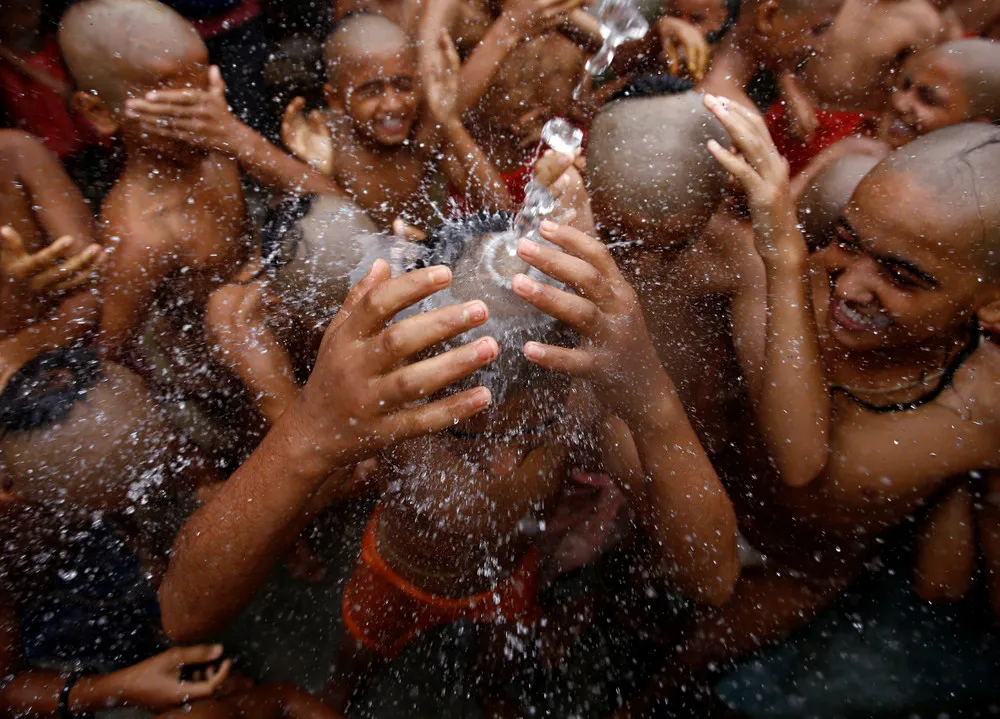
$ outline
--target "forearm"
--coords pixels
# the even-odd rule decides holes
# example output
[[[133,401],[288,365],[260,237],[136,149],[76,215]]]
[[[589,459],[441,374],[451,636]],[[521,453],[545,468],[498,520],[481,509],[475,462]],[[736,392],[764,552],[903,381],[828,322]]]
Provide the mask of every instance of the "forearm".
[[[455,110],[458,117],[462,117],[479,102],[492,83],[495,74],[508,55],[523,38],[523,33],[510,19],[508,15],[501,15],[488,29],[482,39],[462,66],[458,86],[459,90]]]
[[[313,495],[335,468],[317,458],[311,447],[305,446],[292,412],[286,412],[253,453],[208,502],[185,523],[175,541],[171,561],[159,593],[163,625],[169,636],[178,641],[194,641],[227,625],[246,605],[266,576],[311,518],[309,508]]]
[[[469,200],[474,208],[497,210],[511,210],[513,205],[499,172],[464,127],[460,120],[455,117],[444,124],[445,140],[444,146],[445,158],[443,165],[450,184]]]
[[[730,597],[739,574],[737,547],[737,524],[733,507],[668,380],[656,399],[642,415],[628,420],[644,472],[647,503],[644,519],[647,532],[661,548],[664,567],[686,596],[698,601],[715,605],[722,604]]]
[[[59,713],[59,698],[68,678],[63,674],[48,670],[30,669],[17,674],[8,681],[0,695],[0,707],[4,716],[33,717],[56,717]],[[114,683],[113,674],[107,675],[90,675],[79,678],[71,688],[68,707],[72,715],[87,714],[123,706],[124,702]]]
[[[762,382],[757,385],[763,389],[753,399],[756,419],[781,479],[790,486],[804,486],[821,473],[829,458],[829,439],[830,397],[824,374],[811,302],[805,243],[797,229],[789,229],[797,235],[799,248],[783,252],[770,253],[764,257],[767,289],[767,323]]]
[[[84,336],[95,324],[97,317],[98,300],[90,291],[81,291],[65,299],[58,307],[52,316],[27,327],[0,340],[0,363],[9,366],[22,365],[44,351],[63,347]]]
[[[302,195],[313,194],[344,194],[331,178],[319,172],[273,145],[266,139],[247,125],[237,121],[229,146],[229,152],[237,161],[245,172],[262,185],[278,191]]]

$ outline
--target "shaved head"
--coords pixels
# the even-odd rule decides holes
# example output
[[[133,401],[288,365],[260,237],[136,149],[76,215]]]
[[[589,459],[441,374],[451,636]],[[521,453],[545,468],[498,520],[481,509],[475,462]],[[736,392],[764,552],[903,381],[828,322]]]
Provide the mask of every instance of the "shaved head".
[[[701,233],[719,201],[727,176],[704,145],[710,138],[727,144],[727,136],[723,127],[704,106],[701,94],[689,92],[675,96],[620,100],[605,107],[592,124],[587,154],[588,178],[595,214],[601,224],[637,239],[653,240],[651,235],[659,229],[675,234],[680,241]]]
[[[811,249],[818,247],[828,235],[862,179],[878,164],[880,158],[869,154],[850,154],[839,159],[819,173],[805,190],[797,203],[799,219]]]
[[[994,281],[1000,280],[1000,128],[984,123],[963,123],[931,132],[894,151],[863,179],[858,189],[880,182],[888,175],[905,176],[909,183],[925,190],[924,194],[935,198],[944,220],[949,224],[942,236],[966,238],[967,246],[955,249],[970,256]]]
[[[931,48],[923,52],[925,62],[938,62],[957,73],[969,100],[969,106],[966,116],[969,120],[983,115],[991,121],[1000,120],[1000,43],[983,39],[963,39],[945,43]]]
[[[207,49],[191,23],[170,8],[153,0],[86,0],[69,8],[63,17],[58,36],[62,55],[78,89],[96,95],[111,108],[117,108],[129,97],[129,92],[154,87],[165,75],[174,71],[180,63],[194,59],[207,63]]]
[[[328,36],[324,45],[324,63],[327,79],[332,85],[335,81],[337,69],[344,61],[362,61],[367,57],[389,53],[397,53],[413,47],[411,41],[403,29],[381,15],[369,14],[358,14],[349,16],[341,21]]]

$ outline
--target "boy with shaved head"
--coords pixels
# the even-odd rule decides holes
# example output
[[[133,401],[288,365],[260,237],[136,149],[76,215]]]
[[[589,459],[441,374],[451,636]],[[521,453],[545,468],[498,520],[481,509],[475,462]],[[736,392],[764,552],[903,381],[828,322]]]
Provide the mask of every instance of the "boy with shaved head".
[[[390,229],[398,218],[405,224],[426,227],[446,214],[449,190],[468,199],[473,208],[506,209],[510,201],[497,173],[463,125],[457,106],[459,59],[450,39],[443,32],[428,51],[432,73],[420,78],[417,74],[417,50],[404,30],[380,15],[359,14],[343,19],[325,41],[324,56],[327,83],[324,87],[329,117],[314,111],[308,120],[303,114],[304,100],[298,97],[288,108],[283,126],[283,142],[296,154],[331,176],[338,186],[384,229]]]
[[[63,18],[59,34],[60,47],[78,89],[73,98],[74,105],[103,136],[119,135],[125,148],[125,168],[102,207],[102,231],[112,252],[103,283],[100,342],[109,357],[123,357],[152,303],[157,300],[171,304],[170,319],[180,328],[200,328],[205,299],[251,252],[238,164],[218,151],[209,128],[227,132],[241,165],[263,183],[286,190],[337,191],[328,180],[276,149],[228,113],[217,68],[209,68],[205,45],[189,22],[169,8],[151,0],[90,0],[73,5]],[[169,118],[151,118],[133,104],[149,93],[164,93],[183,110],[192,108],[189,92],[211,96],[216,114],[210,124],[201,115],[173,121]]]

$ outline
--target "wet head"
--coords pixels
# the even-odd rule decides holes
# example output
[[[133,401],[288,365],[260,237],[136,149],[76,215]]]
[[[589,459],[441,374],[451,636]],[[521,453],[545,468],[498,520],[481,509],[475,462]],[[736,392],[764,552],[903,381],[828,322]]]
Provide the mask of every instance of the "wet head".
[[[985,124],[960,124],[931,133],[890,154],[861,182],[836,225],[832,242],[817,255],[818,265],[828,278],[829,297],[816,300],[818,321],[842,347],[854,352],[894,351],[948,344],[963,336],[974,322],[992,331],[1000,318],[1000,129]]]
[[[150,137],[140,130],[137,122],[125,114],[125,101],[155,90],[206,89],[208,84],[208,51],[194,27],[183,17],[166,6],[151,0],[87,0],[71,7],[64,16],[59,32],[60,49],[77,88],[72,101],[76,110],[101,133],[108,136],[120,134],[127,144],[154,150],[182,152],[189,155],[194,151],[162,139]]]
[[[990,122],[1000,119],[1000,44],[982,39],[965,39],[950,42],[915,53],[905,60],[888,105],[880,118],[879,138],[894,148],[898,147],[925,133],[962,122]]]
[[[595,218],[606,233],[622,241],[642,243],[647,249],[666,248],[687,243],[701,234],[719,202],[726,179],[725,173],[712,157],[704,145],[710,138],[725,143],[725,130],[704,107],[700,93],[687,92],[680,95],[621,99],[608,105],[593,121],[587,153],[589,186]]]
[[[322,332],[339,309],[368,254],[383,248],[385,241],[370,218],[348,199],[335,195],[314,195],[287,199],[269,212],[261,232],[268,291],[274,300],[268,307],[267,319],[280,333],[282,327],[295,326],[308,328],[315,332]]]
[[[330,106],[346,114],[361,137],[378,146],[397,147],[408,139],[418,115],[419,101],[416,49],[403,30],[382,16],[367,14],[352,15],[341,21],[327,39],[323,50],[327,79],[327,101]]]
[[[126,511],[164,491],[171,474],[170,463],[177,458],[170,428],[141,379],[128,369],[114,363],[100,361],[92,351],[78,348],[53,350],[37,357],[12,377],[0,399],[0,462],[10,486],[4,488],[29,504],[52,506],[60,511]]]
[[[754,31],[750,37],[755,53],[770,70],[775,71],[793,70],[812,56],[819,44],[832,26],[844,0],[759,0],[743,10]]]
[[[815,250],[825,246],[829,240],[835,225],[858,185],[862,180],[879,162],[880,158],[870,154],[850,154],[839,159],[819,173],[801,195],[797,203],[798,215],[802,229],[811,250]]]

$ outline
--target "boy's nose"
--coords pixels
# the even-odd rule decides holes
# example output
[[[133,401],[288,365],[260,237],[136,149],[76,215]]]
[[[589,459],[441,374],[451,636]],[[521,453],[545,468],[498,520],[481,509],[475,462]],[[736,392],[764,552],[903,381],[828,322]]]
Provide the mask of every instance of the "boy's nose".
[[[864,259],[850,263],[845,267],[836,279],[835,292],[837,298],[862,305],[872,302],[875,298],[873,269],[870,262]]]
[[[901,116],[909,121],[909,117],[913,110],[913,95],[912,90],[898,89],[890,95],[890,102],[893,109]]]

